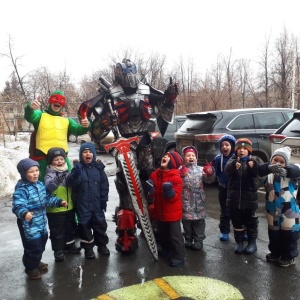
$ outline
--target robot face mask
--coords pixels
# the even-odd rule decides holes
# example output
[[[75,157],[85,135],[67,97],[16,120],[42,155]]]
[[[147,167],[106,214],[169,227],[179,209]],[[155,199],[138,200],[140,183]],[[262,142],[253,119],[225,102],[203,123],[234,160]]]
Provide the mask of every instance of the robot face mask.
[[[124,88],[137,88],[138,83],[137,74],[137,70],[135,64],[130,61],[131,60],[125,59],[124,59],[122,63],[118,63],[115,67],[115,78],[118,83]]]

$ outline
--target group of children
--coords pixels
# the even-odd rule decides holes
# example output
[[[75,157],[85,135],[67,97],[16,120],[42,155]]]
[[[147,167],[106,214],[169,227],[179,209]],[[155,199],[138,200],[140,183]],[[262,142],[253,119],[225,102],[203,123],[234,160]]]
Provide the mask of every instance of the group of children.
[[[230,221],[232,225],[236,244],[234,251],[237,254],[252,254],[257,251],[258,219],[256,212],[258,205],[258,196],[257,191],[259,182],[263,182],[266,189],[266,205],[270,252],[265,258],[284,267],[294,264],[298,253],[297,244],[300,230],[299,219],[299,207],[297,201],[297,187],[300,174],[300,166],[289,164],[291,149],[287,147],[278,149],[273,153],[270,163],[260,163],[252,154],[252,142],[245,138],[236,140],[232,135],[224,135],[220,140],[220,154],[215,157],[212,165],[208,164],[203,167],[197,165],[198,152],[194,146],[185,147],[180,155],[175,151],[168,152],[162,157],[160,167],[150,175],[149,184],[152,188],[148,193],[149,197],[154,199],[152,217],[157,220],[159,232],[161,237],[159,255],[168,257],[170,266],[177,267],[185,264],[185,247],[197,250],[202,249],[205,236],[205,223],[206,213],[203,183],[213,183],[217,176],[221,212],[220,217],[220,241],[229,241]],[[21,160],[17,166],[22,179],[17,183],[13,197],[13,211],[18,218],[17,222],[24,247],[23,262],[27,275],[33,279],[41,278],[41,270],[47,269],[48,265],[40,261],[48,238],[46,216],[48,220],[52,247],[56,261],[64,261],[64,252],[79,253],[82,247],[85,251],[85,257],[89,259],[96,258],[93,248],[96,244],[99,254],[108,255],[109,251],[107,247],[108,239],[106,232],[107,226],[105,214],[108,198],[109,186],[104,164],[96,160],[96,152],[93,143],[85,143],[80,146],[79,162],[75,163],[70,173],[66,161],[66,154],[62,148],[50,148],[47,156],[48,164],[43,185],[39,180],[39,164],[28,158]],[[74,237],[75,215],[74,202],[76,202],[76,212],[78,220],[78,230],[81,241],[80,247],[76,246]],[[245,232],[246,230],[248,243],[244,248]]]
[[[50,148],[47,155],[47,164],[44,183],[39,180],[40,172],[39,163],[29,158],[25,158],[18,163],[17,168],[21,178],[16,185],[13,200],[12,212],[17,215],[17,222],[24,248],[23,259],[26,274],[32,279],[38,279],[42,276],[40,271],[48,269],[48,265],[41,261],[45,246],[48,239],[47,220],[49,225],[51,245],[54,252],[54,257],[57,262],[64,260],[64,253],[79,253],[82,247],[85,251],[85,257],[89,259],[95,258],[93,247],[98,245],[98,252],[103,255],[109,255],[108,240],[106,233],[107,225],[105,217],[105,213],[108,199],[109,185],[107,176],[104,170],[105,166],[101,161],[96,161],[96,151],[93,143],[83,143],[80,148],[79,160],[69,172],[66,160],[66,154],[63,148]],[[75,204],[78,223],[78,233],[81,240],[80,248],[75,245]]]

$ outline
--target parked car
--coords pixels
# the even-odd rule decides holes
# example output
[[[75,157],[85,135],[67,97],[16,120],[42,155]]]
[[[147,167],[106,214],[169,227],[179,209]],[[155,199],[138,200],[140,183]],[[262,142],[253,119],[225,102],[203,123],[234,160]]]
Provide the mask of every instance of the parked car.
[[[288,146],[292,149],[290,163],[295,163],[300,164],[300,110],[294,111],[294,113],[292,118],[284,124],[272,134],[270,136],[271,145],[271,149],[272,153],[278,148],[285,147],[283,146]]]
[[[184,115],[176,115],[173,117],[173,121],[170,125],[169,123],[167,130],[163,137],[160,133],[156,122],[156,119],[152,119],[149,121],[153,122],[153,127],[149,129],[152,133],[153,139],[154,154],[155,164],[158,165],[164,153],[173,150],[175,150],[176,146],[176,143],[174,135],[177,130],[181,127],[186,120],[188,118]]]
[[[225,134],[231,134],[237,139],[242,137],[246,137],[252,141],[253,152],[252,154],[257,156],[263,161],[269,161],[271,153],[271,144],[268,136],[287,121],[292,118],[295,109],[283,108],[250,108],[248,109],[234,109],[228,110],[210,111],[188,114],[185,122],[175,134],[176,144],[176,149],[180,154],[184,146],[194,145],[198,150],[198,165],[204,165],[207,161],[211,162],[220,151],[218,142],[220,137]]]

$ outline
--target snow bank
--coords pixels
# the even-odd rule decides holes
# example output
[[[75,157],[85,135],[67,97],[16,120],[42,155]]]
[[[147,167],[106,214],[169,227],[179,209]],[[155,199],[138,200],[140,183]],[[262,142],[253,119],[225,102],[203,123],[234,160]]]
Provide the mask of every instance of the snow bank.
[[[29,156],[28,151],[29,147],[30,133],[18,133],[17,137],[10,135],[0,135],[0,198],[10,198],[14,190],[16,183],[20,178],[20,176],[17,170],[16,165],[20,160]]]

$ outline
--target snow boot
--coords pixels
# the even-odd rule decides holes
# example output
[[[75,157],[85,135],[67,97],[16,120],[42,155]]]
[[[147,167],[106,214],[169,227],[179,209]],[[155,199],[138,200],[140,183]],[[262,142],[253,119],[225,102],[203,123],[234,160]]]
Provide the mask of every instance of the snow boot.
[[[256,238],[250,238],[249,236],[249,240],[247,245],[244,249],[244,253],[247,254],[252,254],[256,252],[257,251]]]
[[[235,250],[234,248],[234,253],[238,254],[242,254],[243,252],[243,241],[244,231],[238,231],[234,230],[234,236],[236,243]]]

